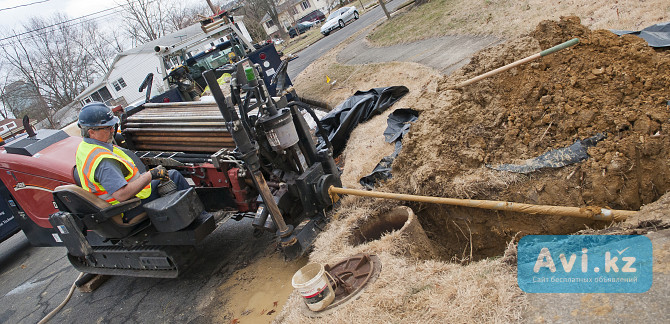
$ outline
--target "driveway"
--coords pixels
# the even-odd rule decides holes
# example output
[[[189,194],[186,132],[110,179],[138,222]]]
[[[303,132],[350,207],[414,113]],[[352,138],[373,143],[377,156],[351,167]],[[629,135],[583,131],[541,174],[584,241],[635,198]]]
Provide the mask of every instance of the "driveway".
[[[359,19],[348,24],[345,28],[334,31],[329,36],[325,37],[308,47],[298,53],[299,57],[291,62],[288,67],[289,78],[294,79],[308,66],[314,61],[332,49],[350,36],[363,29],[375,23],[380,19],[385,16],[380,6],[377,6],[359,17]],[[404,0],[394,0],[386,4],[387,10],[392,11],[399,6],[404,3]],[[353,6],[358,3],[352,3]]]
[[[467,63],[469,59],[475,52],[499,42],[498,38],[490,36],[486,37],[464,36],[446,36],[428,39],[416,42],[385,47],[371,47],[365,38],[365,34],[359,37],[336,56],[339,63],[351,65],[397,61],[419,63],[433,68],[444,74],[449,74]]]
[[[446,36],[387,47],[372,47],[366,40],[367,33],[361,33],[355,40],[336,56],[339,63],[351,65],[397,61],[419,63],[433,68],[444,74],[449,74],[467,63],[471,55],[480,50],[500,42],[498,38],[490,36],[485,37],[460,35],[456,36]],[[385,16],[381,8],[377,6],[344,28],[336,31],[325,37],[298,53],[299,57],[290,63],[288,69],[290,78],[294,79],[308,66],[314,61],[357,32],[371,25],[381,23]],[[391,12],[405,2],[399,0],[395,0],[386,4],[387,9]]]

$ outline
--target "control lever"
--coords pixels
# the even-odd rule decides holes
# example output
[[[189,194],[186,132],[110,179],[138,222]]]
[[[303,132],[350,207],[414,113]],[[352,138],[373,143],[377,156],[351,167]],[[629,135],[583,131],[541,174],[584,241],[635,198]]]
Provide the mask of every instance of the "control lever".
[[[214,74],[214,70],[207,70],[202,75],[208,85],[217,104],[222,114],[228,125],[229,130],[240,153],[242,158],[252,175],[253,180],[262,198],[268,209],[269,213],[278,229],[278,235],[283,239],[287,239],[287,244],[296,243],[290,240],[293,229],[293,225],[287,225],[273,197],[261,171],[261,166],[257,152],[256,145],[252,143],[248,134],[242,124],[237,113],[234,108],[228,107],[227,103]]]

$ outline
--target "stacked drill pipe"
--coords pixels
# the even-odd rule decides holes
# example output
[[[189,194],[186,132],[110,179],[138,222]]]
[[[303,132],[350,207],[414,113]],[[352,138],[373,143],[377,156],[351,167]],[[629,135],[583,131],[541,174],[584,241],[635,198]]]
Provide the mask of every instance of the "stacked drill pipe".
[[[235,144],[231,135],[226,129],[225,122],[215,102],[179,102],[177,103],[147,103],[141,111],[135,113],[127,118],[122,125],[123,135],[135,150],[152,151],[192,152],[211,153],[216,152],[222,148],[235,149]]]

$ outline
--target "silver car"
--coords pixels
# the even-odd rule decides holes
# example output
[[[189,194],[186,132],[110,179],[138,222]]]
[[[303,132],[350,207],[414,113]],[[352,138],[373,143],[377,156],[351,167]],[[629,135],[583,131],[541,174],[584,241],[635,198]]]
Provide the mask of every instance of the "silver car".
[[[329,15],[326,21],[321,28],[321,33],[326,36],[333,30],[337,28],[344,28],[346,23],[350,21],[355,20],[359,18],[359,14],[357,11],[355,5],[350,7],[343,7],[337,10]]]

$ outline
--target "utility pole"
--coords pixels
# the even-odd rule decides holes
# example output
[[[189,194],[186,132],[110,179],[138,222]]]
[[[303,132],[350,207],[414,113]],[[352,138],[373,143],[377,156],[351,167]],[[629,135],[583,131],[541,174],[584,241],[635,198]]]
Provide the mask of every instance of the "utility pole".
[[[378,1],[384,12],[388,20],[392,19],[391,18],[391,17],[385,6],[384,0],[378,0]]]
[[[212,11],[215,16],[218,12],[217,8],[215,7],[211,1],[212,0],[206,0],[206,1],[208,5]]]

